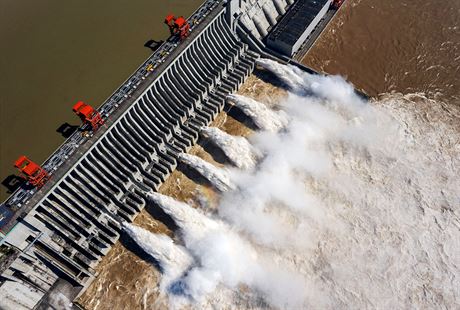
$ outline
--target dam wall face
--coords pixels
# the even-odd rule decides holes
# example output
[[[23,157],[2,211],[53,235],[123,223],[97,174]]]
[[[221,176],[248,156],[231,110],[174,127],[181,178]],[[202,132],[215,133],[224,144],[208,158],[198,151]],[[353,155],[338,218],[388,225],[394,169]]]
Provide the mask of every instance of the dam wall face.
[[[326,0],[304,1],[302,0],[295,2],[291,9],[273,29],[273,31],[266,37],[266,42],[269,47],[289,57],[293,56],[300,48],[304,43],[306,39],[310,35],[320,22],[326,15],[331,8],[332,0]]]
[[[145,206],[148,194],[158,190],[160,186],[176,168],[180,154],[187,151],[197,141],[201,128],[210,124],[223,108],[228,94],[235,92],[251,73],[260,54],[290,63],[288,58],[281,59],[273,50],[266,49],[265,40],[270,31],[274,31],[285,13],[294,6],[294,0],[207,0],[189,19],[190,31],[184,40],[172,35],[98,110],[106,123],[89,137],[73,134],[43,165],[53,178],[39,190],[19,189],[0,208],[0,228],[8,227],[8,233],[0,239],[0,309],[47,309],[46,304],[54,292],[63,293],[71,300],[83,292],[97,275],[95,268],[119,238],[123,221],[131,222]],[[10,208],[16,212],[7,222],[6,226],[2,226],[2,209]],[[3,245],[7,245],[8,253],[2,255]]]
[[[259,40],[262,40],[276,24],[294,2],[294,0],[232,0],[228,2],[230,6],[227,12],[229,19],[233,19],[241,23],[251,32],[253,36]]]
[[[144,207],[147,194],[157,190],[176,167],[179,154],[186,151],[196,142],[201,127],[208,125],[222,109],[227,95],[237,90],[252,71],[258,55],[250,51],[235,35],[225,16],[225,8],[220,3],[201,21],[196,30],[173,51],[154,81],[138,94],[132,104],[99,136],[97,140],[31,209],[2,241],[16,250],[9,263],[1,267],[0,308],[33,308],[61,277],[76,287],[85,288],[96,275],[95,266],[119,238],[121,222],[133,220]]]

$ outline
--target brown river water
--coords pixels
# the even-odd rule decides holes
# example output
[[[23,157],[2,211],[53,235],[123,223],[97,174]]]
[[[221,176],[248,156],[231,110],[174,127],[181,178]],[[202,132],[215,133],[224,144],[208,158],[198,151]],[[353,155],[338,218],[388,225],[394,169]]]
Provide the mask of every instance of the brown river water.
[[[440,95],[447,100],[459,104],[460,92],[460,82],[458,78],[460,73],[460,1],[452,0],[441,1],[361,0],[346,1],[340,13],[305,58],[303,63],[324,72],[343,75],[358,88],[373,96],[383,93],[392,92],[412,93],[423,92],[432,97]]]
[[[159,5],[160,1],[142,1],[133,6],[119,0],[108,4],[98,1],[88,2],[86,7],[75,1],[64,4],[58,1],[43,1],[39,4],[33,1],[22,2],[0,1],[0,36],[1,54],[0,64],[1,132],[0,175],[2,179],[11,173],[10,162],[24,152],[38,161],[44,160],[63,140],[55,130],[63,123],[78,124],[70,109],[74,101],[80,99],[99,103],[110,94],[150,52],[141,45],[150,38],[160,39],[167,34],[161,20],[170,8],[180,14],[188,15],[201,1],[172,1]],[[343,75],[358,88],[374,97],[392,92],[409,93],[425,93],[427,97],[445,102],[447,107],[451,104],[460,105],[460,1],[456,0],[418,2],[394,0],[348,0],[304,59],[303,63],[325,73]],[[163,308],[165,304],[157,303],[159,271],[147,260],[131,252],[132,246],[126,241],[117,243],[98,268],[99,276],[78,301],[86,309],[142,309]],[[215,194],[210,188],[196,184],[177,170],[161,188],[161,192],[194,205],[198,193],[213,201]],[[252,76],[241,92],[261,101],[281,95],[276,88]],[[155,219],[155,211],[148,208],[135,219],[136,224],[154,232],[173,233],[160,221]],[[213,124],[232,134],[246,136],[252,131],[223,112]],[[202,146],[195,146],[191,152],[216,164]]]
[[[22,154],[41,164],[65,139],[57,130],[62,124],[79,125],[79,119],[72,113],[72,106],[77,100],[82,100],[97,108],[152,52],[143,45],[150,39],[163,40],[170,34],[163,22],[164,17],[170,13],[188,16],[201,4],[202,0],[139,0],[132,2],[123,0],[105,1],[97,0],[71,1],[47,0],[36,1],[32,0],[0,0],[0,182],[16,172],[12,163]],[[8,195],[6,186],[0,186],[0,200],[4,200]]]

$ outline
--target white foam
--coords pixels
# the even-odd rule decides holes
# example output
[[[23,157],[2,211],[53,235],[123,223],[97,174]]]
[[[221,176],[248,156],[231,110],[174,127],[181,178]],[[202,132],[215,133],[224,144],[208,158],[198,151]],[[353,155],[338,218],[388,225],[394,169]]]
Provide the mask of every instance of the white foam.
[[[187,249],[195,259],[195,264],[189,269],[181,280],[183,293],[178,295],[170,294],[171,299],[170,304],[181,307],[187,302],[186,296],[190,296],[195,304],[206,305],[215,298],[207,295],[215,292],[220,296],[225,288],[238,291],[240,283],[245,283],[266,295],[275,304],[281,306],[286,304],[301,305],[303,292],[291,293],[291,301],[283,299],[281,303],[277,298],[272,300],[271,295],[277,295],[290,288],[294,289],[292,283],[297,283],[304,281],[292,271],[266,260],[266,258],[255,250],[252,245],[220,220],[213,219],[203,214],[202,212],[172,198],[155,192],[149,197],[154,201],[168,214],[172,217],[181,229],[181,235]],[[275,274],[278,278],[278,283],[267,285],[267,273]],[[260,297],[256,293],[247,302],[252,305]],[[159,247],[158,252],[166,251],[167,255],[161,255],[169,258],[170,249]],[[220,288],[221,283],[224,287]]]
[[[318,74],[308,74],[297,67],[292,65],[284,65],[278,62],[268,59],[261,58],[256,61],[258,65],[273,73],[289,87],[291,91],[299,95],[312,94],[323,99],[337,101],[344,105],[363,103],[363,100],[355,94],[353,86],[345,82],[345,80],[340,76],[326,76]]]
[[[216,229],[219,225],[218,223],[206,216],[200,211],[191,207],[185,203],[176,200],[168,196],[157,193],[152,193],[148,197],[157,204],[168,214],[173,218],[176,223],[186,234],[194,239],[198,239],[209,230]]]
[[[265,69],[270,71],[280,78],[292,91],[299,92],[303,92],[305,85],[305,81],[302,75],[302,71],[298,68],[294,66],[288,65],[283,65],[275,61],[269,59],[263,58],[259,58],[256,62],[258,66],[262,67]]]
[[[242,170],[233,174],[234,189],[223,193],[217,215],[210,216],[189,207],[155,194],[163,209],[174,218],[181,228],[185,246],[195,259],[195,263],[182,279],[194,307],[248,308],[261,300],[266,304],[263,308],[294,309],[304,308],[329,309],[347,308],[360,309],[393,309],[410,308],[451,309],[460,304],[460,254],[458,242],[460,238],[460,142],[457,110],[419,95],[393,95],[373,104],[364,104],[360,98],[348,90],[350,86],[338,78],[311,76],[299,71],[277,65],[274,69],[294,86],[309,90],[290,95],[282,103],[283,109],[291,119],[284,130],[277,132],[256,132],[251,139],[253,146],[265,154],[254,169]],[[250,292],[244,305],[237,297],[245,294],[240,291]],[[235,294],[222,294],[221,286]]]
[[[124,222],[123,225],[123,230],[148,254],[158,261],[162,269],[163,274],[160,288],[165,293],[173,282],[180,278],[191,265],[193,261],[186,249],[181,246],[176,244],[170,237],[162,234],[155,234],[135,225]]]
[[[234,187],[230,179],[229,172],[224,168],[220,168],[213,165],[196,156],[184,153],[180,155],[180,159],[183,163],[188,165],[193,168],[197,171],[204,177],[217,189],[222,192],[224,192]]]
[[[267,107],[266,105],[255,100],[247,97],[235,94],[231,94],[226,98],[240,108],[242,111],[252,119],[258,128],[269,131],[275,132],[286,126],[288,122],[288,118],[286,114],[282,111],[276,112]]]

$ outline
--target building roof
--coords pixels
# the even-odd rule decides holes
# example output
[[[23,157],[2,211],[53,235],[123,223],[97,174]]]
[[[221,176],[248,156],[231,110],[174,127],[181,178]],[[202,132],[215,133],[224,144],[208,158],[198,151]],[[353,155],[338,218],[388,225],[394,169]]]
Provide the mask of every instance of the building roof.
[[[321,10],[328,2],[328,0],[297,0],[281,20],[270,33],[267,39],[270,41],[281,41],[292,46],[297,42],[304,32]]]

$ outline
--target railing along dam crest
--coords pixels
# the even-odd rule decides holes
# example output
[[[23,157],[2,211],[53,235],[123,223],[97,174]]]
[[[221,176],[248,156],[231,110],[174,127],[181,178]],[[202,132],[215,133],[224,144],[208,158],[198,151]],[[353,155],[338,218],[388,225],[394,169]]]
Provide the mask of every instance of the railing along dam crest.
[[[152,191],[156,191],[176,167],[179,154],[188,150],[198,139],[200,128],[209,124],[222,109],[227,95],[237,90],[251,72],[258,55],[250,50],[234,35],[225,19],[224,9],[212,11],[204,23],[204,29],[196,33],[192,40],[185,42],[180,52],[134,102],[103,134],[34,207],[22,220],[20,225],[28,224],[35,229],[46,233],[37,240],[28,239],[33,245],[32,255],[46,265],[50,261],[69,278],[82,285],[95,275],[94,268],[119,237],[120,223],[124,221],[132,221],[145,205],[145,196]],[[48,285],[39,285],[46,289]]]
[[[133,73],[98,109],[102,126],[89,137],[74,132],[41,166],[52,178],[39,190],[25,187],[17,190],[0,207],[0,245],[6,245],[10,252],[0,258],[0,308],[13,309],[36,309],[51,303],[49,296],[54,292],[65,293],[71,300],[83,292],[97,275],[95,267],[120,237],[121,223],[125,221],[131,222],[145,206],[148,194],[158,190],[160,186],[176,168],[180,154],[189,150],[197,141],[201,128],[210,124],[223,109],[227,95],[235,92],[252,72],[257,59],[262,56],[298,66],[307,71],[313,71],[293,61],[291,56],[310,47],[338,8],[331,4],[343,2],[338,0],[297,1],[291,0],[207,0],[186,22],[186,35],[172,36]],[[266,45],[272,33],[278,34],[271,39],[271,46]],[[5,209],[9,214],[6,221],[4,215]],[[285,49],[290,53],[280,54]]]

